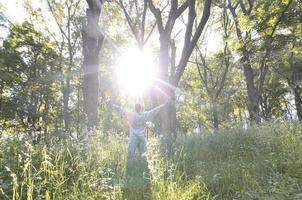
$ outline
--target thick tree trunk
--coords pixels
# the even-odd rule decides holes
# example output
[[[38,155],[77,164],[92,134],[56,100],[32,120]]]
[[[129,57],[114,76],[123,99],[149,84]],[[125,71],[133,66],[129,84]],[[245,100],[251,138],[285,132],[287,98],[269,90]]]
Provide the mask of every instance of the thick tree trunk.
[[[172,155],[173,151],[173,147],[174,141],[176,138],[176,109],[175,102],[173,102],[173,103],[166,107],[165,108],[162,113],[161,116],[161,131],[163,135],[164,133],[164,143],[166,147],[167,155]],[[174,91],[172,95],[171,93],[169,98],[174,98],[175,94],[174,93]]]
[[[100,28],[98,24],[102,6],[101,1],[97,1],[87,0],[89,7],[86,12],[87,18],[87,23],[83,31],[83,52],[84,56],[83,67],[84,76],[83,81],[84,111],[86,117],[88,130],[94,128],[98,126],[98,109],[99,87],[99,58],[100,50],[102,46],[104,37],[102,33],[100,32]]]
[[[297,114],[299,121],[302,121],[302,101],[300,93],[301,95],[302,88],[301,88],[295,83],[299,81],[298,75],[299,77],[300,72],[299,71],[295,66],[294,68],[294,54],[293,50],[290,54],[289,61],[289,63],[291,71],[291,75],[289,79],[287,81],[290,87],[292,88],[294,96],[295,101],[295,105]],[[294,41],[292,48],[294,49],[296,45],[296,41]]]
[[[257,123],[260,123],[261,120],[259,114],[259,100],[255,86],[254,81],[254,76],[250,61],[248,56],[244,55],[242,61],[243,62],[244,74],[246,81],[247,92],[248,98],[248,109],[251,121],[253,121]]]
[[[241,60],[243,64],[243,69],[246,82],[247,91],[248,107],[249,114],[251,121],[258,123],[260,122],[259,109],[259,105],[257,89],[255,86],[254,79],[254,74],[253,69],[251,65],[249,54],[245,45],[242,49],[242,56]],[[230,11],[233,17],[235,24],[236,32],[238,40],[243,43],[245,39],[242,35],[242,30],[240,29],[239,24],[237,17],[236,9],[232,5],[232,1],[228,0],[228,8]],[[250,8],[252,9],[252,4]]]
[[[170,64],[169,48],[170,42],[170,35],[165,32],[163,32],[160,37],[160,56],[159,60],[160,64],[160,82],[158,87],[160,91],[158,94],[160,103],[163,103],[167,101],[167,99],[173,99],[175,95],[174,92],[173,87],[171,84],[168,72]],[[173,141],[175,137],[176,133],[176,113],[175,104],[165,108],[161,113],[160,126],[160,131],[164,136],[164,143],[166,147],[167,154],[170,155],[173,151]]]
[[[173,104],[166,108],[163,113],[162,116],[163,114],[162,122],[165,129],[163,130],[165,134],[164,136],[166,148],[166,152],[168,156],[172,156],[174,146],[173,148],[174,141],[176,138],[176,110],[174,102]]]
[[[159,77],[162,82],[160,84],[160,88],[163,88],[163,92],[166,92],[167,85],[164,83],[169,83],[168,75],[169,63],[169,44],[170,38],[169,34],[166,34],[166,32],[162,32],[160,36],[160,47],[159,64],[160,64],[159,69]],[[165,95],[161,95],[164,96],[165,99]]]

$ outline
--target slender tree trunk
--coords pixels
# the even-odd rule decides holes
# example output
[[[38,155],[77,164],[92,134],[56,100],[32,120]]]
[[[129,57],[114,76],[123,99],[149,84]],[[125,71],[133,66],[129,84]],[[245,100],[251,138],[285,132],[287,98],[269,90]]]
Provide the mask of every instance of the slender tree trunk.
[[[65,131],[69,131],[69,104],[70,88],[70,78],[68,76],[70,75],[67,75],[66,82],[66,84],[64,88],[63,89],[63,115],[64,127]]]
[[[73,56],[71,46],[71,42],[69,37],[68,41],[69,46],[68,50],[69,52],[69,60],[66,78],[66,83],[64,88],[63,97],[63,115],[64,125],[65,131],[69,131],[70,118],[69,109],[69,104],[71,89],[71,76],[72,78],[71,72],[73,65]]]
[[[0,87],[0,115],[2,111],[2,102],[3,94],[4,82],[2,79]]]
[[[71,73],[73,65],[73,51],[71,38],[72,38],[71,34],[70,15],[70,8],[68,5],[68,11],[67,32],[67,36],[68,52],[69,56],[68,57],[68,64],[65,89],[65,94],[63,112],[63,117],[65,125],[65,131],[69,131],[70,118],[69,109],[69,104],[71,89],[71,79],[72,75]]]
[[[49,108],[49,98],[50,90],[48,89],[46,94],[44,94],[44,107],[43,116],[42,116],[44,124],[41,124],[41,131],[42,131],[43,128],[43,136],[44,142],[48,143],[48,136],[47,138],[48,130],[48,124]],[[42,132],[40,132],[39,137],[38,135],[38,140],[39,142],[42,136]]]
[[[213,102],[211,114],[212,114],[212,123],[214,130],[218,130],[219,128],[218,116],[217,107],[217,103],[215,101],[211,101]]]
[[[241,108],[239,106],[239,118],[241,126],[243,126],[243,120]]]
[[[295,101],[296,110],[299,121],[302,121],[302,99],[300,95],[301,89],[302,88],[297,87],[299,86],[294,86],[293,89],[294,93]]]
[[[80,114],[81,110],[80,105],[80,89],[81,85],[79,82],[77,90],[77,123],[76,127],[77,137],[78,139],[80,135]]]
[[[99,57],[100,51],[103,43],[104,35],[100,32],[100,28],[98,24],[102,6],[101,1],[86,0],[89,6],[86,12],[87,19],[87,23],[83,31],[83,55],[84,53],[83,68],[84,75],[83,82],[84,111],[86,117],[87,123],[87,127],[90,129],[98,127],[98,111],[99,85],[100,84],[99,77]]]

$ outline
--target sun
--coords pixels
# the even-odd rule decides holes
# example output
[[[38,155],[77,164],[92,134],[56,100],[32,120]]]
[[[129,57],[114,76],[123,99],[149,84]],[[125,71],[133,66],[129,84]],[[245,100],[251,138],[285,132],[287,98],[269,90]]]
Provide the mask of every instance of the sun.
[[[148,54],[141,51],[137,49],[129,49],[122,54],[118,62],[117,71],[117,76],[119,87],[122,93],[134,97],[141,96],[148,88],[152,87],[156,78],[157,73],[156,72],[156,68],[153,61],[152,57]]]

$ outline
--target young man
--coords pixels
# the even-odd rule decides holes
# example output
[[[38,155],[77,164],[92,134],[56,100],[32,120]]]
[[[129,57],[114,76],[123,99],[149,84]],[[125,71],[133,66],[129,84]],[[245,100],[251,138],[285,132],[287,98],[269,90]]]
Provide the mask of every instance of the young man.
[[[132,160],[135,154],[136,148],[138,148],[142,158],[146,160],[146,155],[147,147],[146,140],[145,136],[146,122],[149,121],[156,115],[166,106],[170,105],[170,101],[166,102],[166,103],[159,106],[149,111],[145,111],[145,112],[142,111],[142,107],[140,104],[136,104],[135,107],[135,112],[125,112],[119,107],[114,105],[127,119],[129,123],[130,129],[130,134],[128,144],[128,161]]]

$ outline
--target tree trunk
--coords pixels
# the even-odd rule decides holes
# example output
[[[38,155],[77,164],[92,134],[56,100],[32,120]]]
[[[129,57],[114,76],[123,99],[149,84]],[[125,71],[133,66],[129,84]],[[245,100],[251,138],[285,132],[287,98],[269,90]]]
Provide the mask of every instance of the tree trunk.
[[[243,69],[246,82],[247,91],[248,107],[249,114],[251,121],[258,123],[260,122],[259,111],[258,99],[257,94],[257,88],[255,87],[254,80],[254,74],[253,69],[251,65],[249,54],[247,50],[246,46],[243,46],[242,51],[242,56],[241,61],[243,64]],[[242,30],[240,29],[239,24],[237,17],[236,8],[233,7],[232,4],[231,0],[229,0],[228,3],[228,9],[229,9],[231,13],[235,23],[235,27],[238,40],[243,43],[245,39],[242,35]]]
[[[70,75],[67,75],[66,82],[66,84],[64,88],[63,89],[63,114],[64,128],[66,132],[69,131],[69,104],[70,88],[70,78],[68,76]]]
[[[160,81],[160,89],[163,90],[159,92],[164,94],[160,95],[160,103],[163,103],[168,98],[174,98],[175,94],[175,88],[178,84],[184,71],[190,56],[205,26],[210,14],[211,0],[206,0],[204,4],[204,8],[202,17],[198,23],[195,33],[193,33],[193,27],[196,16],[196,0],[187,0],[183,2],[181,6],[178,6],[178,1],[170,1],[170,9],[167,20],[164,26],[161,10],[155,7],[152,0],[148,0],[149,7],[155,18],[160,36],[160,50],[159,63]],[[172,47],[172,63],[169,72],[169,63],[170,61],[169,50],[171,39],[171,34],[176,21],[188,7],[189,8],[188,19],[184,41],[184,45],[179,63],[176,69],[173,54],[176,53],[174,44]],[[175,135],[176,125],[176,113],[175,104],[169,107],[166,107],[162,113],[161,118],[161,132],[165,135],[167,150],[169,154],[172,153],[173,136]]]
[[[248,109],[251,121],[253,121],[257,123],[260,123],[259,108],[259,104],[257,93],[257,91],[254,84],[254,76],[250,61],[248,56],[244,55],[242,59],[244,70],[244,74],[246,81],[247,90],[248,98]]]
[[[297,86],[293,87],[294,94],[295,100],[295,102],[296,110],[299,121],[302,121],[302,100],[300,95],[301,89]]]
[[[295,83],[299,81],[299,79],[297,76],[301,73],[294,66],[294,54],[293,50],[290,54],[289,59],[289,63],[291,71],[291,75],[290,78],[287,79],[288,85],[291,86],[292,89],[294,94],[295,100],[295,105],[297,114],[299,121],[302,121],[302,100],[300,94],[302,90],[297,84]],[[294,41],[293,44],[292,48],[294,49],[296,45],[296,41]]]
[[[212,112],[211,110],[212,118],[212,123],[214,130],[218,130],[219,129],[218,116],[217,108],[217,104],[214,100],[212,107]]]
[[[165,81],[164,82],[168,81],[168,76],[169,58],[169,44],[170,38],[169,34],[165,33],[167,32],[165,30],[160,36],[160,54],[159,58],[160,66],[159,71],[160,69],[160,77],[161,81]],[[166,85],[160,84],[164,86],[163,88],[166,88]]]
[[[170,88],[172,87],[169,79],[168,70],[170,65],[169,64],[169,51],[170,39],[170,35],[165,32],[163,32],[160,36],[160,56],[159,60],[160,64],[160,81],[159,90],[160,88],[159,99],[160,103],[164,103],[165,102],[170,98],[174,98],[175,94],[174,90]],[[164,143],[166,147],[167,154],[170,155],[173,151],[173,141],[175,137],[176,131],[176,111],[175,104],[172,105],[168,107],[165,107],[161,114],[160,127],[160,131],[164,136]]]
[[[98,125],[98,109],[99,87],[99,58],[100,50],[102,46],[104,37],[102,33],[100,32],[100,28],[98,24],[102,6],[101,1],[97,1],[87,0],[89,7],[86,12],[87,18],[87,23],[83,31],[83,55],[84,53],[83,68],[84,75],[83,82],[83,88],[84,110],[85,116],[87,121],[87,125],[88,129],[96,128]]]
[[[0,86],[0,115],[3,110],[2,109],[2,102],[3,94],[4,82],[2,79]]]
[[[69,131],[70,116],[69,115],[69,104],[71,89],[71,72],[73,64],[73,57],[71,45],[71,41],[70,33],[68,33],[69,37],[68,38],[68,42],[69,60],[66,79],[66,84],[64,88],[63,97],[63,116],[65,131]]]
[[[79,138],[80,134],[80,123],[81,125],[80,116],[81,111],[80,104],[80,95],[81,85],[79,82],[77,90],[77,124],[76,128],[77,138]]]
[[[161,131],[163,135],[164,133],[164,138],[165,142],[164,143],[166,147],[166,151],[167,155],[171,156],[173,152],[173,147],[174,141],[176,138],[176,109],[175,102],[173,102],[173,103],[166,107],[165,108],[162,113],[161,116]],[[173,96],[169,96],[173,99],[175,95],[173,91]]]

